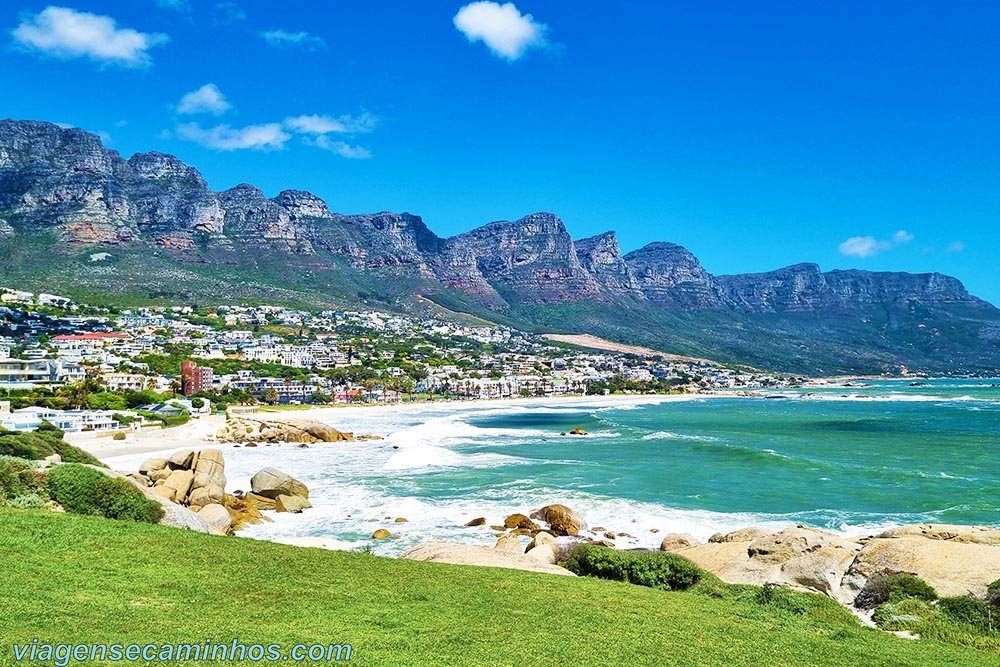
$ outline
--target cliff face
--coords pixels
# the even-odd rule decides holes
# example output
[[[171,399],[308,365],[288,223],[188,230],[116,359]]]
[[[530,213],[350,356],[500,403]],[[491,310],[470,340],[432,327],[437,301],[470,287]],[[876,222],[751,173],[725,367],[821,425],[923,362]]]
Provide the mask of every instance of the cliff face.
[[[585,270],[592,275],[603,288],[615,294],[626,295],[641,299],[645,297],[638,281],[622,255],[615,232],[610,231],[605,233],[575,242],[578,257]]]
[[[624,260],[635,276],[643,293],[652,301],[664,307],[688,310],[710,309],[719,307],[721,303],[716,293],[714,279],[691,253],[681,246],[672,243],[654,242],[625,256]]]
[[[403,308],[417,295],[438,297],[488,315],[490,311],[535,323],[655,344],[662,338],[725,358],[779,363],[788,356],[781,347],[810,334],[810,325],[837,344],[830,357],[878,358],[865,368],[890,368],[897,363],[918,367],[921,359],[955,356],[1000,368],[1000,311],[969,294],[959,280],[937,274],[878,273],[850,270],[824,273],[814,264],[801,264],[761,274],[712,276],[691,252],[674,243],[656,242],[623,256],[613,231],[575,242],[558,216],[541,212],[512,221],[497,221],[448,239],[439,237],[417,216],[407,213],[339,214],[312,193],[288,189],[271,198],[247,183],[220,193],[212,192],[198,170],[163,152],[140,153],[125,160],[88,132],[41,122],[0,120],[0,255],[8,258],[0,274],[41,280],[61,275],[52,254],[75,266],[73,276],[98,290],[114,281],[119,292],[142,277],[81,262],[95,247],[124,249],[140,272],[159,262],[164,272],[146,278],[157,294],[190,294],[198,280],[196,266],[225,267],[233,277],[199,283],[243,295],[267,288],[285,296],[314,288],[324,298],[348,300],[375,293],[385,303]],[[742,329],[738,336],[718,327],[720,322]]]

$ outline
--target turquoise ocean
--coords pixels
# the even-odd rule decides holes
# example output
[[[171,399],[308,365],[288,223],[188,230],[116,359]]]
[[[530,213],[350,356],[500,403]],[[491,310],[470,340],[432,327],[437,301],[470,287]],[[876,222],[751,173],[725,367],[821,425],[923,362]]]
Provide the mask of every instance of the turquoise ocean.
[[[394,554],[426,538],[491,545],[493,530],[460,526],[479,515],[499,524],[505,515],[559,502],[582,512],[589,524],[632,536],[618,540],[619,547],[656,546],[667,532],[689,532],[704,540],[713,533],[750,525],[784,526],[801,523],[846,534],[872,532],[894,525],[923,522],[1000,525],[1000,380],[932,380],[918,387],[907,381],[867,382],[860,386],[766,392],[766,397],[603,397],[499,403],[442,403],[330,412],[325,420],[342,429],[387,436],[383,442],[225,449],[230,490],[248,487],[249,476],[265,465],[274,465],[308,484],[314,509],[248,530],[248,536],[282,540],[300,537],[328,537],[359,548],[370,544],[373,529],[388,527],[397,539],[375,544],[375,553]],[[123,469],[145,455],[112,460]],[[586,429],[588,436],[559,435],[575,428]]]

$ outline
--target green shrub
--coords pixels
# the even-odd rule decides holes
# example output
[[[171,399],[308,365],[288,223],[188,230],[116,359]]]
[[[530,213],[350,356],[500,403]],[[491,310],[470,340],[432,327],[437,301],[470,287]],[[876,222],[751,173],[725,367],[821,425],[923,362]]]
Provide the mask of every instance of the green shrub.
[[[992,633],[997,631],[1000,624],[1000,614],[986,603],[973,597],[948,597],[940,600],[938,607],[946,617],[953,621],[970,626],[981,632]]]
[[[47,422],[43,422],[37,430],[32,432],[15,432],[0,430],[0,455],[13,456],[31,460],[40,460],[58,453],[62,461],[74,463],[87,463],[93,465],[103,466],[96,458],[63,440],[63,432]]]
[[[17,509],[41,509],[46,507],[48,501],[47,497],[44,498],[37,493],[31,493],[18,496],[6,504],[10,507]]]
[[[31,494],[45,495],[44,473],[37,469],[37,464],[33,461],[7,455],[0,456],[0,502],[10,502],[20,496]]]
[[[929,601],[936,600],[938,596],[934,588],[922,580],[912,575],[903,573],[877,573],[870,578],[862,590],[855,599],[854,606],[860,609],[873,609],[886,602],[893,601],[899,601],[909,598],[915,598]]]
[[[880,628],[891,631],[904,630],[920,632],[923,624],[935,620],[935,610],[926,599],[911,597],[900,600],[885,602],[876,608],[873,615],[873,620]]]
[[[149,499],[139,490],[123,479],[110,477],[98,471],[81,465],[68,464],[54,467],[48,475],[48,484],[51,497],[68,511],[73,513],[98,515],[113,519],[140,521],[154,523],[163,517],[164,509],[156,502]]]
[[[118,432],[113,435],[112,439],[116,441],[122,441],[126,440],[126,434],[124,433]]]
[[[704,574],[702,570],[689,561],[677,555],[664,553],[641,551],[621,551],[597,545],[584,544],[577,547],[571,552],[569,558],[565,564],[566,568],[578,575],[626,582],[638,585],[668,590],[685,590],[700,581]]]

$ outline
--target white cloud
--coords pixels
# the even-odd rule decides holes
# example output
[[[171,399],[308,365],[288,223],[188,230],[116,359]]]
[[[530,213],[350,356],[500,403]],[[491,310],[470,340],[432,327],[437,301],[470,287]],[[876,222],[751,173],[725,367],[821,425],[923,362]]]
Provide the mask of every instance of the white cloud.
[[[354,159],[369,159],[373,156],[370,150],[362,146],[352,145],[346,142],[337,140],[331,140],[328,135],[323,134],[315,137],[308,137],[303,140],[306,144],[325,150],[331,151],[345,158]]]
[[[548,29],[546,25],[536,21],[530,14],[522,14],[513,3],[502,4],[484,0],[470,3],[462,7],[455,16],[453,20],[455,26],[471,42],[481,41],[497,56],[512,61],[519,59],[531,48],[543,47],[547,45],[546,33]]]
[[[190,4],[187,0],[156,0],[156,4],[160,7],[185,12],[192,10]]]
[[[215,150],[228,151],[245,149],[260,150],[279,150],[284,148],[286,142],[291,139],[291,135],[284,131],[280,123],[273,123],[247,126],[242,128],[234,128],[224,124],[209,128],[203,128],[200,124],[192,122],[177,127],[177,137],[190,141]]]
[[[949,253],[956,253],[964,251],[966,248],[965,242],[961,241],[955,241],[950,243],[946,246],[945,251]]]
[[[298,48],[307,51],[315,51],[322,48],[326,48],[326,44],[324,40],[318,37],[303,31],[297,32],[291,32],[281,29],[266,31],[259,34],[262,39],[271,46],[279,48]]]
[[[900,229],[889,239],[881,240],[871,236],[861,236],[851,237],[839,245],[839,252],[846,256],[854,256],[864,258],[870,257],[902,245],[908,244],[914,240],[914,235]]]
[[[60,7],[50,6],[36,15],[25,15],[20,24],[12,33],[15,42],[25,48],[63,59],[86,57],[104,64],[115,64],[127,67],[143,67],[152,63],[148,50],[168,42],[169,37],[161,33],[144,33],[128,28],[119,28],[113,18]]]
[[[213,15],[213,21],[218,25],[228,25],[240,21],[246,20],[247,16],[244,10],[235,2],[219,2],[214,5],[212,9]]]
[[[176,108],[177,114],[193,114],[206,113],[218,116],[233,108],[216,84],[208,83],[196,90],[186,93],[179,102]]]
[[[378,119],[372,114],[366,112],[358,116],[343,115],[336,118],[324,115],[305,115],[286,118],[284,122],[287,128],[298,133],[323,135],[329,133],[368,133],[374,130]]]

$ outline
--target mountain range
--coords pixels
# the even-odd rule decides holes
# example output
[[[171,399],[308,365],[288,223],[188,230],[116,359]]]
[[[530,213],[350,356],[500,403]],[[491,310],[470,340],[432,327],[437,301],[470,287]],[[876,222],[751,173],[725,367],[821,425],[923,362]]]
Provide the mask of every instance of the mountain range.
[[[816,264],[801,264],[759,274],[711,275],[691,252],[671,242],[654,242],[623,256],[614,232],[574,240],[558,216],[539,212],[511,221],[496,221],[449,238],[438,237],[418,216],[407,213],[339,214],[311,193],[288,189],[271,198],[247,183],[214,193],[196,169],[163,152],[140,153],[125,159],[90,132],[44,122],[5,120],[0,129],[0,285],[57,292],[92,302],[127,304],[187,301],[205,305],[263,302],[308,306],[365,307],[490,321],[535,331],[586,333],[672,352],[791,372],[823,374],[986,372],[1000,370],[1000,309],[969,294],[959,280],[944,275],[851,270],[823,272]]]

